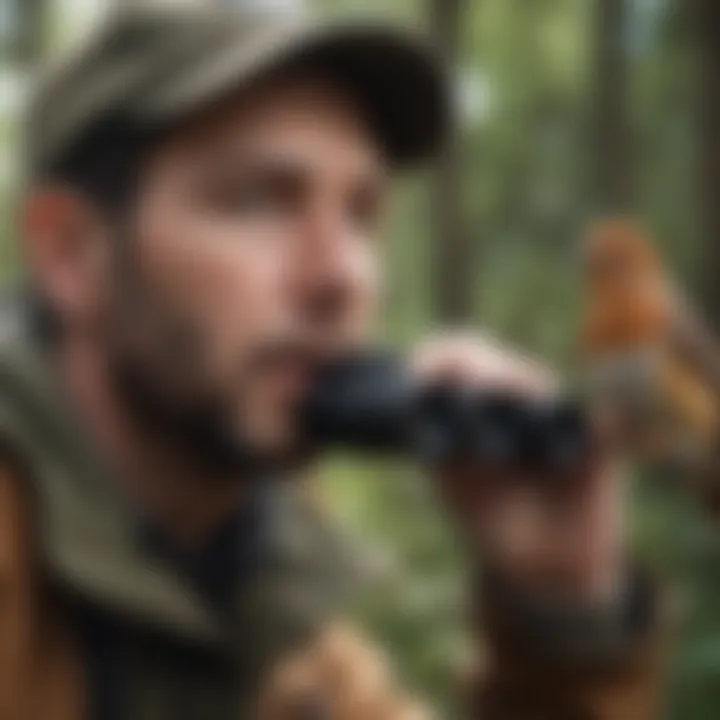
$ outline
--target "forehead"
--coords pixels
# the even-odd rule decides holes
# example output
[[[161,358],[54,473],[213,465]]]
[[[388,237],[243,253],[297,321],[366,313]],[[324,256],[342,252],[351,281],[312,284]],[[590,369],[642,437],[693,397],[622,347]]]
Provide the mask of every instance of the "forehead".
[[[323,163],[355,170],[382,174],[387,168],[386,158],[358,100],[338,86],[327,80],[310,75],[295,74],[270,80],[250,90],[229,98],[217,106],[174,129],[158,146],[153,158],[156,166],[187,159],[220,156],[226,159],[234,153],[289,154],[309,164]]]

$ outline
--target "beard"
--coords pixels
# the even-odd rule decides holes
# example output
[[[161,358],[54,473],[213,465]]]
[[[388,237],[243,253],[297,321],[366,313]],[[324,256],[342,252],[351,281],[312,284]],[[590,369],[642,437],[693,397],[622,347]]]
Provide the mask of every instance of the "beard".
[[[114,333],[108,358],[109,377],[116,395],[133,425],[140,431],[202,474],[231,480],[251,474],[270,474],[285,471],[300,464],[307,456],[301,441],[291,448],[280,443],[271,447],[258,443],[243,422],[242,404],[236,399],[243,393],[214,391],[204,364],[202,333],[155,306],[152,312],[144,312],[146,324],[140,337]],[[271,350],[258,351],[253,357],[237,364],[235,388],[250,387],[258,368],[280,349],[271,343]]]
[[[162,446],[181,456],[188,463],[211,476],[230,479],[261,471],[282,464],[280,459],[258,451],[242,434],[233,423],[230,411],[220,401],[208,399],[181,400],[168,394],[142,363],[128,358],[116,357],[111,365],[111,378],[120,399],[138,429],[156,440]]]
[[[318,342],[317,333],[284,331],[256,340],[254,348],[238,354],[232,379],[215,382],[206,353],[208,342],[204,328],[180,315],[152,291],[130,259],[125,259],[121,290],[117,295],[113,316],[115,322],[106,323],[104,329],[110,381],[128,416],[139,430],[204,474],[231,479],[250,474],[285,473],[306,464],[317,450],[306,436],[295,409],[302,408],[302,400],[288,403],[286,421],[278,419],[280,439],[258,438],[255,408],[257,381],[284,364],[306,368],[308,376],[344,348]],[[219,390],[218,385],[226,387],[226,392]]]
[[[107,361],[109,380],[131,423],[140,431],[202,474],[227,481],[276,471],[291,464],[287,455],[281,451],[271,452],[259,448],[244,434],[230,399],[204,389],[201,350],[203,346],[202,332],[179,317],[155,296],[138,271],[132,257],[132,243],[121,245],[125,250],[118,259],[120,287],[116,299],[114,321],[106,325]]]

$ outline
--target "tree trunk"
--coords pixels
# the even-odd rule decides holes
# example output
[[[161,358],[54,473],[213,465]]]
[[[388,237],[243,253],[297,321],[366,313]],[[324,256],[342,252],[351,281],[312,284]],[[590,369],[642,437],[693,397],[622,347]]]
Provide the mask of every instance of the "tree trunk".
[[[629,211],[633,206],[635,198],[635,177],[628,103],[628,71],[626,38],[627,0],[594,0],[594,27],[595,37],[594,60],[594,95],[592,149],[594,155],[593,192],[596,206],[603,212],[617,213]]]
[[[704,274],[702,291],[707,315],[716,329],[720,329],[720,80],[720,4],[715,0],[694,0],[694,27],[698,57],[697,119],[698,123],[698,181],[700,225]]]
[[[437,162],[431,192],[433,259],[433,275],[432,287],[435,293],[435,315],[438,322],[457,324],[468,322],[472,318],[473,272],[470,238],[463,220],[460,145],[457,129],[453,129],[452,135]],[[431,29],[442,61],[452,70],[457,69],[460,47],[460,28],[464,4],[463,0],[429,0],[429,15]]]

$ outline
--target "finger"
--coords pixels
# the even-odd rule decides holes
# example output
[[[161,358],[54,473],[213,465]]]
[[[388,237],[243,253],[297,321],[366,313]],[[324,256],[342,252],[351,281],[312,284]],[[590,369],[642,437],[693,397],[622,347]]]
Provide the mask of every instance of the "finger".
[[[492,388],[534,394],[549,394],[557,389],[557,381],[553,374],[540,363],[526,356],[510,352],[497,343],[481,336],[473,337],[463,336],[435,341],[418,352],[413,361],[412,366],[417,376],[426,380],[446,380],[452,382],[468,383],[477,388]]]
[[[346,625],[337,624],[324,638],[319,649],[319,655],[322,659],[322,677],[332,696],[332,720],[430,720],[430,714],[427,708],[397,690],[387,655]]]
[[[318,686],[318,677],[316,664],[313,660],[312,652],[304,652],[285,660],[271,672],[267,683],[260,694],[256,715],[259,720],[289,720],[302,717],[321,717],[327,703]]]
[[[337,623],[325,635],[318,649],[319,669],[322,683],[327,689],[338,718],[344,718],[346,713],[354,712],[355,708],[369,707],[387,696],[392,682],[392,670],[387,656],[347,625]]]
[[[433,720],[434,715],[427,706],[419,702],[400,695],[396,695],[385,700],[382,707],[378,709],[378,715],[358,716],[357,720],[367,720],[371,718],[379,720]]]

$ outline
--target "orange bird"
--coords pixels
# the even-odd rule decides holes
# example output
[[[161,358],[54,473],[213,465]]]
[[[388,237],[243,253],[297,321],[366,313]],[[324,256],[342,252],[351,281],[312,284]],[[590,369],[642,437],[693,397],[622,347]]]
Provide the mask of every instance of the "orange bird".
[[[659,255],[648,236],[643,230],[627,220],[607,220],[590,227],[585,248],[585,273],[586,303],[581,332],[583,356],[587,364],[594,400],[616,421],[623,438],[631,448],[655,459],[694,461],[712,449],[720,422],[720,348],[663,269]]]

